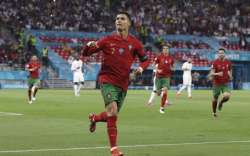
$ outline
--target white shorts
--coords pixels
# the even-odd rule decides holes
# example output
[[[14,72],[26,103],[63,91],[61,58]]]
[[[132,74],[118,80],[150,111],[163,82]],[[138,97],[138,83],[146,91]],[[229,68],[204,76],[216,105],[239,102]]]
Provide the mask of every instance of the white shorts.
[[[84,78],[82,73],[74,73],[73,76],[73,82],[75,83],[84,82]]]
[[[183,76],[183,85],[191,85],[192,83],[192,77],[188,76]]]

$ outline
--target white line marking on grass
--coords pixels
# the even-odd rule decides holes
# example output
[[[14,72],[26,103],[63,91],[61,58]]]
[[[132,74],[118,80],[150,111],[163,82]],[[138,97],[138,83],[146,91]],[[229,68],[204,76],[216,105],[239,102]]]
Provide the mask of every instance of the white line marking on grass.
[[[194,145],[198,145],[215,144],[229,144],[246,143],[250,143],[250,140],[244,140],[242,141],[223,141],[205,142],[196,142],[182,143],[164,144],[153,144],[135,145],[126,145],[120,146],[118,147],[125,148],[136,148],[153,147],[170,146],[177,146]],[[106,146],[101,146],[97,147],[88,147],[70,148],[63,148],[45,149],[32,149],[14,150],[0,150],[0,153],[16,153],[33,152],[39,152],[56,151],[65,151],[82,150],[92,150],[103,149],[107,149],[110,147]]]
[[[17,116],[22,115],[24,114],[10,112],[0,112],[0,116]]]

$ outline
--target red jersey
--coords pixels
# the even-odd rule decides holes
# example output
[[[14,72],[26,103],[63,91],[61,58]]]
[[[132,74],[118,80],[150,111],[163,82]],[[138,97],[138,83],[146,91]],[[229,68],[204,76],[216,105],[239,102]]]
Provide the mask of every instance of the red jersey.
[[[26,67],[28,70],[30,74],[30,78],[34,78],[35,79],[39,78],[39,74],[40,64],[38,61],[30,61],[26,66]],[[30,71],[30,69],[36,69],[34,71]]]
[[[112,34],[107,36],[97,41],[97,46],[92,47],[86,46],[84,49],[83,54],[84,56],[88,56],[94,53],[102,51],[103,53],[103,60],[100,72],[98,78],[99,83],[103,84],[104,83],[108,83],[112,84],[121,88],[125,91],[127,90],[129,83],[129,75],[132,64],[136,58],[137,57],[138,57],[141,63],[140,62],[140,67],[144,69],[148,67],[149,63],[150,63],[143,49],[143,47],[139,40],[137,40],[134,36],[130,35],[125,39],[123,38],[119,35],[115,33]]]
[[[156,71],[156,76],[159,77],[170,77],[171,75],[171,71],[172,73],[171,68],[173,67],[174,61],[173,57],[169,55],[160,54],[155,60],[155,64],[159,65],[158,66],[157,69],[162,71],[158,72],[160,71]]]
[[[220,59],[216,59],[212,64],[212,69],[214,69],[215,73],[222,72],[223,72],[223,76],[217,76],[219,75],[214,76],[213,83],[215,85],[222,85],[227,84],[230,80],[230,76],[229,78],[228,72],[231,71],[231,63],[230,61],[226,59],[222,60]]]

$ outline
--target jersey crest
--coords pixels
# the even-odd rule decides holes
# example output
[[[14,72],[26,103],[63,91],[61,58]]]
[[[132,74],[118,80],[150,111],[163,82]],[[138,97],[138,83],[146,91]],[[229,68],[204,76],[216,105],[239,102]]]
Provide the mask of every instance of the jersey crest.
[[[130,43],[128,46],[129,51],[133,50],[132,49],[132,45]]]
[[[124,48],[119,48],[119,52],[121,56],[125,51]]]

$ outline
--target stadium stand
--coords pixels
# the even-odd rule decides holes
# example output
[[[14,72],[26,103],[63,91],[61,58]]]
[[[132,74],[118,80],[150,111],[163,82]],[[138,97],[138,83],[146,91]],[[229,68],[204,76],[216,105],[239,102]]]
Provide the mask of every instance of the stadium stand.
[[[196,70],[205,71],[209,69],[210,62],[215,56],[215,51],[220,47],[224,47],[228,51],[230,59],[236,62],[237,70],[240,66],[250,75],[250,71],[244,68],[249,64],[250,38],[249,39],[250,31],[250,8],[249,10],[250,1],[246,0],[242,0],[238,1],[234,0],[206,0],[198,2],[192,0],[186,1],[154,0],[150,0],[145,3],[141,0],[135,1],[131,0],[121,1],[117,0],[109,1],[88,0],[64,1],[54,1],[46,0],[42,1],[28,0],[13,1],[3,0],[0,3],[0,22],[1,26],[0,41],[0,63],[3,70],[16,70],[24,69],[24,65],[32,54],[38,54],[41,56],[41,49],[45,47],[49,47],[49,70],[55,72],[51,78],[71,80],[71,73],[68,69],[73,53],[79,53],[81,47],[89,41],[98,39],[104,35],[114,30],[113,23],[113,17],[117,11],[125,10],[132,15],[132,27],[131,32],[136,36],[141,39],[144,45],[151,62],[152,63],[159,50],[160,45],[164,42],[168,43],[171,47],[170,52],[177,61],[177,70],[179,70],[181,64],[186,58],[191,57]],[[80,57],[85,62],[94,63],[99,64],[102,60],[102,54],[97,54],[93,57],[87,58]],[[246,76],[242,81],[249,82],[250,76]],[[245,64],[240,61],[248,61]]]

